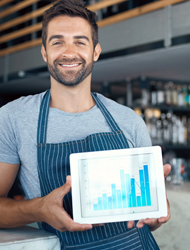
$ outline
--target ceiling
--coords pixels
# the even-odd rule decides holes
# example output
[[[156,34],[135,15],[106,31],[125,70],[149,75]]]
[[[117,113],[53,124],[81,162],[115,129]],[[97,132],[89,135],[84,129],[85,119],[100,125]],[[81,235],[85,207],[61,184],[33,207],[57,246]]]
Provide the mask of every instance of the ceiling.
[[[168,48],[160,49],[148,52],[144,52],[136,54],[131,55],[112,58],[99,61],[95,63],[93,71],[92,81],[96,83],[105,81],[109,82],[113,82],[122,81],[129,77],[130,78],[136,78],[140,76],[148,76],[146,77],[165,79],[181,81],[190,81],[190,44],[184,44],[186,45],[175,46]],[[48,72],[44,74],[40,76],[31,76],[26,78],[22,78],[1,84],[0,85],[0,94],[32,94],[40,92],[50,87]]]

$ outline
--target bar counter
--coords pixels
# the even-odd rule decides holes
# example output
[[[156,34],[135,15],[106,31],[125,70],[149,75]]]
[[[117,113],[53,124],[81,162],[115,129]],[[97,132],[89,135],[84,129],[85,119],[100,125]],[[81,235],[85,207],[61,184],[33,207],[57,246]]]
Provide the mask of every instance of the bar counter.
[[[24,227],[20,227],[12,229],[0,229],[0,250],[25,250],[23,249],[30,250],[35,250],[33,249],[40,250],[59,250],[61,249],[59,240],[57,236],[53,234],[28,226],[22,226]]]

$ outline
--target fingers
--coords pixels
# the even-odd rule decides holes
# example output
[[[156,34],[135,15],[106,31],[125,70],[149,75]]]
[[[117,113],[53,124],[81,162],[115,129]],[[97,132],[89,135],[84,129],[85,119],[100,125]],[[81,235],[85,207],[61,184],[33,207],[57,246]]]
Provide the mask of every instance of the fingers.
[[[166,164],[163,166],[164,170],[164,175],[165,179],[166,177],[170,172],[171,170],[171,166],[168,164]]]
[[[127,225],[129,229],[132,229],[134,227],[134,223],[136,222],[132,221],[128,221]]]
[[[139,220],[136,226],[137,228],[141,228],[145,225],[148,225],[151,231],[154,231],[162,225],[162,224],[167,222],[170,218],[170,213],[168,209],[168,213],[167,217],[163,217],[156,219],[158,218],[147,218],[143,220]]]
[[[64,216],[64,225],[68,231],[72,232],[77,231],[83,231],[92,229],[93,226],[90,224],[82,224],[76,223],[68,216]]]
[[[140,219],[136,225],[137,228],[142,228],[145,224],[144,220],[145,222],[145,220],[142,219],[141,221]]]
[[[106,223],[103,223],[99,224],[94,224],[92,225],[96,227],[99,226],[104,226],[105,224]]]
[[[67,213],[64,209],[60,214],[59,212],[59,217],[55,217],[53,221],[48,223],[51,225],[51,223],[53,223],[52,225],[53,227],[61,232],[70,231],[72,232],[77,231],[83,231],[87,230],[92,229],[92,225],[90,224],[83,224],[75,223],[72,219]]]

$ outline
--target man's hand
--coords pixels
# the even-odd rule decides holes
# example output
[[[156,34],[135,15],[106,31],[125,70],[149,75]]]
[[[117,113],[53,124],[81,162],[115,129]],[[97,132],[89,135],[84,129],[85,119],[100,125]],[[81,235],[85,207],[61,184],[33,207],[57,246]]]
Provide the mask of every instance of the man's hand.
[[[68,176],[67,177],[66,183],[62,186],[54,190],[43,198],[41,198],[40,205],[39,221],[41,222],[45,222],[52,226],[54,228],[62,232],[67,231],[72,231],[70,232],[77,231],[82,231],[90,229],[92,229],[92,225],[90,224],[83,224],[75,223],[64,209],[63,206],[63,201],[64,197],[71,189],[71,178],[72,177]]]
[[[148,218],[141,220],[139,220],[136,226],[138,227],[136,228],[141,228],[146,224],[148,225],[151,231],[153,231],[160,227],[162,224],[167,222],[170,218],[171,217],[170,212],[169,202],[167,199],[167,215],[166,217],[162,217],[157,219],[158,218],[152,219]],[[170,173],[171,169],[171,166],[168,164],[167,164],[163,166],[164,170],[164,176],[166,179],[166,176]],[[134,221],[129,221],[128,224],[128,228],[133,228],[134,226]]]

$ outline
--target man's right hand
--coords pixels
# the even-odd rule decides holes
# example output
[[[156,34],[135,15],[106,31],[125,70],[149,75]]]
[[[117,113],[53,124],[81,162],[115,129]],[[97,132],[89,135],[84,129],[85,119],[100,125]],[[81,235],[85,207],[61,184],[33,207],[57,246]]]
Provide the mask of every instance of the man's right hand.
[[[83,224],[75,223],[65,210],[64,211],[63,205],[63,201],[64,197],[71,189],[71,178],[72,177],[68,176],[67,177],[66,183],[62,186],[54,190],[50,193],[41,199],[39,205],[40,205],[39,210],[39,221],[41,221],[45,222],[50,225],[54,228],[62,232],[67,231],[72,231],[70,232],[77,231],[84,231],[89,229],[93,229],[91,224]]]
[[[25,200],[17,201],[6,197],[14,181],[19,169],[20,165],[18,164],[11,164],[0,162],[0,228],[10,228],[22,226],[28,224],[35,222],[45,222],[49,224],[56,229],[62,231],[82,231],[93,228],[91,224],[79,224],[74,222],[63,208],[63,200],[65,195],[70,191],[71,187],[71,177],[68,175],[66,183],[62,186],[54,190],[46,196],[42,198],[38,197],[30,200]]]

